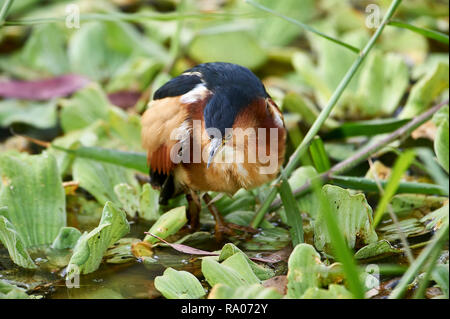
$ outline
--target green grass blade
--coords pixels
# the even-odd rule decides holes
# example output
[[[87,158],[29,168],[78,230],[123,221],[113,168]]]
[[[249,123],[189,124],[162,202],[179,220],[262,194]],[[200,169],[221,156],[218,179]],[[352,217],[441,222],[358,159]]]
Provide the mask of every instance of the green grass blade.
[[[12,5],[14,0],[5,0],[5,1],[3,5],[0,10],[0,27],[4,24],[5,20],[6,17],[8,12]]]
[[[386,211],[388,205],[398,188],[400,182],[404,174],[411,164],[415,157],[414,151],[407,151],[399,156],[396,161],[392,170],[391,175],[385,189],[384,194],[380,200],[377,207],[374,217],[374,221],[373,226],[375,229],[378,224]]]
[[[294,248],[298,244],[304,242],[303,227],[303,222],[300,210],[292,192],[292,190],[286,178],[284,176],[281,183],[279,189],[279,193],[284,206],[285,207],[287,222],[290,227],[290,231],[293,245]]]
[[[418,27],[405,22],[404,22],[397,20],[391,20],[388,24],[395,27],[407,29],[422,35],[426,37],[430,38],[445,44],[449,45],[449,36],[443,33],[433,30],[425,28]]]
[[[259,9],[267,12],[279,17],[296,25],[300,27],[321,37],[340,45],[354,52],[355,53],[359,53],[360,49],[325,34],[301,22],[286,16],[258,3],[251,0],[246,0],[247,3]]]
[[[147,165],[147,159],[144,153],[121,151],[112,149],[108,149],[96,147],[87,147],[81,146],[75,149],[67,149],[53,144],[50,146],[56,149],[62,151],[72,154],[75,156],[104,162],[117,165],[136,170],[143,173],[148,173],[149,169]]]
[[[358,136],[373,136],[381,134],[389,133],[399,128],[410,121],[407,119],[402,119],[391,118],[387,119],[380,119],[364,121],[351,122],[343,123],[342,125],[326,134],[323,138],[326,140],[331,139],[338,139],[351,137]]]
[[[325,150],[325,148],[323,142],[320,137],[316,136],[312,142],[310,146],[310,154],[315,166],[316,170],[320,173],[322,173],[329,170],[331,167],[330,161]]]

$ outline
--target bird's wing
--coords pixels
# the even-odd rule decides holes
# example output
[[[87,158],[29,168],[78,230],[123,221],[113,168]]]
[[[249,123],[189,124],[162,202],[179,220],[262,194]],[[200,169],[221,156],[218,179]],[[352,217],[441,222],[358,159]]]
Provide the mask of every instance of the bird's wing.
[[[172,171],[175,166],[171,159],[170,154],[172,148],[178,141],[176,137],[176,133],[188,116],[188,112],[187,108],[180,104],[180,97],[168,97],[156,100],[150,103],[148,108],[142,117],[142,143],[145,150],[147,150],[147,159],[152,171],[167,175]]]

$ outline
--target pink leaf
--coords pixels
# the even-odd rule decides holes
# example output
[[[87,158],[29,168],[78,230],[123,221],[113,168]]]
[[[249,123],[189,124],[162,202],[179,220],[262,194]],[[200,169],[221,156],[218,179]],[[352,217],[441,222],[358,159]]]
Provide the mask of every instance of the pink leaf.
[[[202,250],[197,249],[192,247],[180,244],[174,244],[170,243],[159,237],[151,233],[147,232],[144,233],[147,234],[163,242],[171,247],[176,250],[183,253],[194,255],[215,256],[219,256],[219,254]],[[266,263],[275,263],[280,261],[282,259],[278,258],[273,258],[253,257],[249,257],[251,260],[258,261]]]
[[[69,74],[52,78],[33,81],[16,81],[0,82],[0,97],[9,98],[13,98],[29,100],[46,100],[54,98],[66,96],[84,87],[89,81],[88,79],[78,75],[73,74]]]

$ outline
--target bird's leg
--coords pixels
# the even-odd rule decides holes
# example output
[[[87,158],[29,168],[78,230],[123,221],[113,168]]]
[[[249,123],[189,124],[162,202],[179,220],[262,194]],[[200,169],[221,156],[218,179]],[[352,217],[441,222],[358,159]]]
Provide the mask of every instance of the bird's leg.
[[[188,202],[188,216],[189,226],[192,231],[198,230],[200,223],[199,224],[199,219],[201,208],[201,202],[199,196],[193,191],[191,191],[185,195]]]
[[[215,226],[215,237],[218,242],[222,241],[224,234],[229,235],[236,235],[235,230],[240,230],[249,233],[257,233],[257,231],[250,227],[241,226],[236,224],[229,223],[224,221],[223,217],[220,213],[217,208],[214,204],[209,194],[205,193],[203,196],[203,199],[207,205],[208,209],[214,217],[216,223]]]

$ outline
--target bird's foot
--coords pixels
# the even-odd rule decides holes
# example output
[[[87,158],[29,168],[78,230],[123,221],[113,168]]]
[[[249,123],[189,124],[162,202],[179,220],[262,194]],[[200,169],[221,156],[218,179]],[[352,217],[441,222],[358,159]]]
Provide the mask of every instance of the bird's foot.
[[[215,237],[218,242],[219,242],[223,241],[224,237],[224,235],[232,236],[236,236],[243,239],[244,239],[250,236],[248,235],[254,234],[258,232],[256,229],[250,227],[244,226],[239,225],[223,221],[223,219],[219,220],[221,221],[216,221],[215,230]],[[239,233],[235,232],[239,230]]]
[[[225,222],[222,216],[215,205],[211,201],[211,197],[206,193],[203,198],[209,210],[213,216],[216,222],[215,229],[215,237],[218,242],[220,242],[224,240],[225,235],[232,236],[237,236],[242,237],[242,234],[236,233],[236,230],[244,233],[244,237],[247,237],[248,234],[253,234],[258,232],[253,228],[239,225],[231,223]]]

